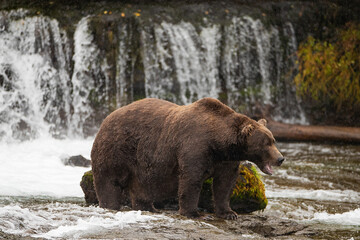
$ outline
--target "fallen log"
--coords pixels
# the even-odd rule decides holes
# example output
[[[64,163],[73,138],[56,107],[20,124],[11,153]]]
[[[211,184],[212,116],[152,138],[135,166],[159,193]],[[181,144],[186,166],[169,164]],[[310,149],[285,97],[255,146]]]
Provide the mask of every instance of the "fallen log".
[[[350,127],[326,126],[311,126],[303,125],[287,124],[269,120],[267,126],[274,135],[275,139],[279,140],[288,141],[311,141],[332,142],[347,143],[360,144],[360,128]]]

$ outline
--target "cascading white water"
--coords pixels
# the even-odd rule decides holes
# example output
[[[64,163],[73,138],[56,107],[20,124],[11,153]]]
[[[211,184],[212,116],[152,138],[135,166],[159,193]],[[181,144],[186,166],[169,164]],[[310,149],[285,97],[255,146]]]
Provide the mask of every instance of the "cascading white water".
[[[1,12],[0,17],[1,26],[0,39],[0,138],[5,140],[16,139],[30,139],[32,137],[50,133],[55,136],[63,136],[67,128],[70,111],[70,90],[67,86],[69,81],[67,57],[68,51],[68,45],[66,33],[60,30],[57,21],[42,16],[34,17],[20,17],[27,14],[21,10],[14,12]]]
[[[272,118],[287,122],[299,122],[305,119],[295,95],[294,86],[283,78],[295,64],[296,39],[292,23],[285,23],[282,27],[274,26],[266,26],[258,19],[254,19],[248,16],[234,17],[222,26],[204,19],[200,26],[188,22],[148,21],[135,25],[133,21],[116,21],[116,56],[112,61],[98,43],[99,39],[109,37],[109,30],[104,30],[101,36],[96,35],[92,24],[103,24],[91,16],[84,17],[77,23],[74,35],[73,56],[65,31],[61,30],[57,21],[44,16],[27,16],[22,10],[15,12],[0,12],[0,102],[0,139],[27,139],[49,133],[54,136],[87,136],[95,133],[102,119],[112,110],[142,97],[153,97],[165,99],[181,104],[187,104],[204,97],[221,98],[237,111],[251,113],[261,106],[273,106]],[[112,68],[116,74],[111,75]]]
[[[83,132],[83,123],[90,117],[94,110],[90,107],[89,96],[91,90],[95,89],[94,77],[92,74],[93,71],[99,70],[97,59],[99,56],[99,50],[93,41],[93,36],[89,30],[89,17],[84,17],[78,22],[74,35],[74,53],[73,57],[74,65],[73,75],[71,79],[73,86],[73,100],[74,112],[72,116],[71,129],[76,133],[81,135]]]
[[[297,45],[296,46],[295,32],[290,22],[284,23],[284,30],[271,25],[267,27],[258,19],[253,19],[247,16],[233,18],[231,24],[225,26],[224,42],[221,67],[222,75],[226,82],[228,100],[228,104],[235,109],[239,111],[245,111],[250,113],[259,108],[263,111],[270,107],[272,112],[271,116],[276,120],[291,123],[300,122],[304,124],[306,121],[304,114],[296,97],[294,85],[292,82],[293,75],[289,74],[296,68],[295,62]]]
[[[270,61],[273,48],[279,52],[280,48],[279,43],[278,30],[271,26],[268,30],[259,19],[255,20],[247,16],[239,18],[235,17],[229,25],[225,27],[225,43],[223,55],[223,64],[222,69],[228,91],[228,100],[230,105],[236,108],[236,106],[240,107],[239,111],[249,106],[254,106],[255,103],[260,102],[264,104],[271,104],[271,87],[272,83],[270,78],[271,73],[274,69],[274,64]]]
[[[217,87],[221,84],[217,84],[218,80],[216,69],[217,60],[216,56],[219,51],[217,47],[217,43],[219,27],[215,25],[208,28],[203,28],[200,34],[197,34],[195,27],[190,23],[182,22],[176,25],[163,22],[161,26],[167,34],[168,34],[176,71],[176,78],[180,86],[181,103],[188,104],[198,99],[205,97],[217,97]],[[209,71],[209,69],[214,69],[214,71]],[[209,53],[213,53],[212,57]]]
[[[234,17],[229,24],[225,24],[223,31],[220,31],[220,26],[215,24],[206,24],[198,30],[193,24],[188,22],[172,23],[164,22],[145,27],[142,33],[143,51],[144,59],[146,96],[167,99],[182,104],[188,104],[203,97],[225,97],[221,84],[226,86],[225,94],[228,104],[236,110],[251,113],[260,107],[265,109],[269,107],[275,108],[273,117],[281,121],[292,123],[300,121],[304,123],[303,115],[295,94],[293,84],[286,79],[287,72],[295,65],[295,58],[296,44],[295,35],[291,23],[285,23],[283,30],[271,25],[267,27],[258,19],[254,19],[248,16]],[[280,36],[285,39],[286,44],[281,43]]]
[[[277,99],[278,105],[282,107],[278,109],[277,114],[272,115],[275,121],[281,121],[287,123],[299,123],[304,125],[308,124],[303,108],[301,106],[299,97],[296,95],[296,91],[295,86],[292,81],[297,71],[296,56],[297,47],[297,43],[293,26],[290,22],[286,22],[283,26],[282,32],[285,38],[288,39],[285,49],[285,59],[281,59],[281,61],[276,61],[283,63],[278,65],[279,71],[283,71],[283,73],[290,81],[281,82],[280,75],[277,80],[277,85],[282,90],[286,89],[286,91],[282,91],[282,94],[278,94]],[[282,114],[278,113],[281,111]]]
[[[147,97],[154,97],[163,98],[175,101],[182,104],[188,104],[198,99],[205,97],[212,97],[217,98],[220,86],[218,75],[219,57],[220,53],[219,44],[220,35],[218,25],[214,25],[202,28],[198,34],[193,24],[186,22],[181,22],[177,24],[163,22],[160,24],[155,24],[154,28],[155,36],[150,35],[142,31],[142,36],[145,41],[144,47],[145,85]]]
[[[127,43],[127,40],[129,36],[129,34],[126,28],[126,24],[119,26],[119,49],[116,68],[116,80],[115,78],[116,86],[116,107],[118,108],[124,105],[126,105],[128,96],[129,93],[127,92],[126,85],[126,64],[129,59],[127,52],[129,47]]]

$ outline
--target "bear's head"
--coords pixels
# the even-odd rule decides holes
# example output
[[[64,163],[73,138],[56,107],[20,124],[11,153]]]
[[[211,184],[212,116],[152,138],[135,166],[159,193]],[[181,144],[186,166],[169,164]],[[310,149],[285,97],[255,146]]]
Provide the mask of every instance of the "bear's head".
[[[275,145],[275,140],[271,132],[266,126],[266,119],[261,119],[257,122],[248,123],[241,131],[241,134],[245,140],[246,150],[245,155],[248,160],[255,163],[264,173],[271,175],[273,174],[272,166],[280,166],[285,159],[284,158]]]

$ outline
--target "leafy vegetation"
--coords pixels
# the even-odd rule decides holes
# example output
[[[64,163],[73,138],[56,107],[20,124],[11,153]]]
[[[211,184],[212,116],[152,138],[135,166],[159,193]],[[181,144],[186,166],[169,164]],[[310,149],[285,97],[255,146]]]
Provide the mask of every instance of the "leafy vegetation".
[[[298,94],[305,99],[311,99],[315,105],[324,105],[328,109],[333,109],[339,113],[355,111],[359,111],[360,107],[360,24],[349,23],[344,30],[339,30],[335,38],[332,42],[328,41],[319,41],[310,36],[304,43],[300,45],[298,50],[299,66],[299,72],[295,79]]]

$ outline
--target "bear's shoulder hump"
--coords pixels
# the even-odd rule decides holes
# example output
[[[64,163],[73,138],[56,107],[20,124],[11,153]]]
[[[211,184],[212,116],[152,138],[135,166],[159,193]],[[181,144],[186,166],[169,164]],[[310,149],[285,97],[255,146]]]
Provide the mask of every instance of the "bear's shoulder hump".
[[[213,98],[204,98],[194,103],[197,105],[201,108],[202,108],[206,111],[210,112],[224,116],[234,113],[234,110],[224,104],[218,100]]]

